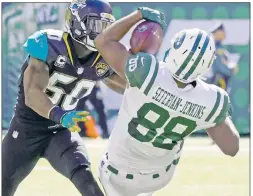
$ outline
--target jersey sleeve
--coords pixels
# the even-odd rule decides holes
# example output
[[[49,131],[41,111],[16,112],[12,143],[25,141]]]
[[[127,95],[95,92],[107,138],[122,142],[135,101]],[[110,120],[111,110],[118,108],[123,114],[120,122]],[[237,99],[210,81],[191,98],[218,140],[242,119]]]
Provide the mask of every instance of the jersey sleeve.
[[[210,123],[211,120],[216,125],[221,123],[224,122],[227,117],[230,117],[231,119],[232,111],[232,107],[229,96],[228,95],[226,91],[218,87],[216,89],[216,97],[214,105],[211,112],[207,118],[207,119]]]
[[[125,70],[125,74],[129,84],[132,87],[136,87],[138,88],[147,95],[153,84],[157,75],[158,71],[158,62],[156,58],[154,56],[147,53],[138,53],[135,55],[131,55],[126,64]]]
[[[38,31],[29,37],[28,38],[24,45],[24,49],[30,56],[38,59],[42,61],[46,62],[48,54],[48,42],[46,33],[39,31]]]

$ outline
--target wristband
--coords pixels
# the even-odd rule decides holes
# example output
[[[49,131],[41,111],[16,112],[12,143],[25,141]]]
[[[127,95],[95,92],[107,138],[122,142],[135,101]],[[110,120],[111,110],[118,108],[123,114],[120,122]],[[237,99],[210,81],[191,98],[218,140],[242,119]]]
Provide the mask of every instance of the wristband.
[[[49,112],[49,116],[48,114],[49,119],[60,124],[61,124],[61,120],[62,118],[66,113],[66,111],[62,110],[59,106],[55,106],[51,108]]]

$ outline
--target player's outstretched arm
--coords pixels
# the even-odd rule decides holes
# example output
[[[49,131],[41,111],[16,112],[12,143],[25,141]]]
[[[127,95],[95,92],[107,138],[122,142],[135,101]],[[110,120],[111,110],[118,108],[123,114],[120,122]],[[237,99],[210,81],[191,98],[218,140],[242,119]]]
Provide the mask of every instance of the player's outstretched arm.
[[[106,30],[99,34],[95,40],[95,45],[97,49],[100,53],[106,62],[113,68],[115,72],[123,78],[125,79],[124,68],[125,70],[124,65],[125,65],[127,60],[131,54],[126,48],[124,45],[119,42],[122,38],[129,30],[135,24],[142,19],[142,15],[139,11],[135,11],[135,12],[117,21],[109,27]]]
[[[49,69],[47,64],[35,58],[31,57],[30,56],[29,65],[27,68],[24,73],[24,84],[25,100],[25,104],[32,109],[37,113],[42,116],[46,118],[48,118],[48,113],[53,106],[53,104],[50,99],[49,99],[45,93],[49,80]]]
[[[224,154],[231,156],[235,156],[239,150],[239,138],[240,138],[239,134],[232,121],[230,118],[231,117],[227,117],[224,122],[221,123],[211,128],[207,129],[207,132],[208,134],[213,140],[221,150]]]
[[[165,25],[164,18],[163,14],[156,10],[151,9],[142,7],[136,11],[127,16],[126,16],[119,20],[114,23],[106,29],[106,30],[99,34],[95,40],[95,45],[98,50],[103,57],[106,62],[111,66],[118,75],[125,79],[125,66],[128,59],[132,54],[119,42],[123,37],[130,29],[134,25],[141,20],[144,19],[156,22],[163,26]]]

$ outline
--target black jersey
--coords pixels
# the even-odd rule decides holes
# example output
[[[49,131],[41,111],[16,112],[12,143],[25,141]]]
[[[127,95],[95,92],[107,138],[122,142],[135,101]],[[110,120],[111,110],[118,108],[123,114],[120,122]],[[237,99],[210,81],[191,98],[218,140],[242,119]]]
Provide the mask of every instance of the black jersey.
[[[24,46],[25,51],[29,54],[22,67],[22,71],[19,80],[19,92],[15,109],[15,118],[22,123],[52,127],[56,127],[56,123],[41,116],[25,105],[25,100],[23,82],[23,75],[28,65],[29,58],[33,57],[45,62],[48,66],[50,75],[49,82],[46,93],[53,103],[54,104],[59,106],[64,110],[73,110],[77,107],[78,100],[90,94],[96,82],[110,76],[113,72],[97,51],[89,55],[90,58],[85,62],[80,62],[77,57],[69,34],[62,31],[54,30],[50,29],[36,32],[28,38]]]

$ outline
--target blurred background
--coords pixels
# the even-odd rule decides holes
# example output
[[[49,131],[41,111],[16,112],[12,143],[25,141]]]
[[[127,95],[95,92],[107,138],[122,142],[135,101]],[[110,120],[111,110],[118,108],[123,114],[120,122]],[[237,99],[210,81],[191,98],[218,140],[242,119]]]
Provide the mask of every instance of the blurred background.
[[[169,189],[173,193],[177,191],[177,196],[211,196],[215,195],[224,196],[244,196],[249,195],[249,148],[248,137],[250,133],[250,11],[250,3],[111,3],[116,20],[143,6],[147,6],[165,12],[168,25],[162,46],[156,57],[162,61],[166,53],[165,49],[169,43],[172,35],[179,30],[196,27],[209,31],[215,38],[217,50],[217,59],[213,66],[206,75],[207,81],[223,88],[229,93],[233,107],[233,121],[241,135],[247,138],[241,142],[242,149],[233,162],[229,158],[225,158],[215,147],[209,145],[210,141],[206,138],[202,140],[194,138],[189,140],[186,152],[181,162],[179,174],[180,177],[176,176],[169,188],[162,191],[156,195],[166,196]],[[17,83],[21,67],[26,55],[23,50],[23,46],[28,36],[41,29],[64,29],[64,16],[67,3],[2,3],[2,129],[7,131],[12,115],[18,90]],[[82,135],[96,138],[99,134],[106,139],[112,129],[121,103],[122,96],[113,92],[102,84],[98,84],[91,97],[81,101],[77,107],[90,110],[94,117],[90,121],[82,126]],[[50,186],[50,184],[69,187],[64,191],[64,195],[77,195],[75,188],[62,177],[57,175],[46,162],[42,161],[28,179],[24,182],[16,195],[30,195],[26,192],[36,193],[37,196],[54,195],[63,195],[55,190],[55,186]],[[102,140],[98,142],[85,141],[90,150],[91,158],[95,163],[94,169],[106,146],[107,142]],[[130,33],[121,40],[125,45],[129,46]],[[48,175],[48,171],[52,177],[45,182],[42,175]],[[225,172],[218,176],[214,175],[217,170]],[[206,135],[204,131],[200,131],[194,134]],[[40,182],[39,186],[34,185],[34,180]],[[209,176],[208,181],[206,177],[207,171]],[[183,173],[188,175],[182,178]],[[194,179],[189,177],[194,175]],[[45,174],[41,173],[47,171]]]

